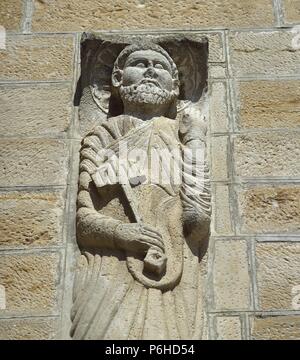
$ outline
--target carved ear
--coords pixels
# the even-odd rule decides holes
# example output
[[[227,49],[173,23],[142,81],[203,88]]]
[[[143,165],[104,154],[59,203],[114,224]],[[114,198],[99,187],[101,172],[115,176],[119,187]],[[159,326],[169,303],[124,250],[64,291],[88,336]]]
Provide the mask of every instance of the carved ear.
[[[123,71],[119,69],[116,69],[112,74],[112,85],[115,87],[119,87],[121,85],[123,77]]]

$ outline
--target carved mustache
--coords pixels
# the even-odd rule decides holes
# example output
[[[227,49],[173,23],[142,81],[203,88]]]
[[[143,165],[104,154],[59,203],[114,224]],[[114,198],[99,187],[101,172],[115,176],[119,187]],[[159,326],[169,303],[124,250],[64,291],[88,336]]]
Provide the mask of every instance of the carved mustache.
[[[136,87],[140,86],[139,85],[152,83],[153,84],[160,88],[161,90],[162,88],[160,84],[157,80],[149,78],[145,78],[138,82],[138,84],[136,84]]]

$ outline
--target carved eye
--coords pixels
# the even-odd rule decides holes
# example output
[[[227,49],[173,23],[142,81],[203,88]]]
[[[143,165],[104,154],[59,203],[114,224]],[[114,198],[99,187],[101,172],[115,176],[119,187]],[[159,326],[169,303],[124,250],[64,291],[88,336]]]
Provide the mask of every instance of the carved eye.
[[[142,68],[145,68],[145,64],[141,62],[139,63],[138,64],[137,62],[136,67]]]
[[[155,68],[160,69],[164,69],[163,65],[159,63],[158,62],[155,66]]]

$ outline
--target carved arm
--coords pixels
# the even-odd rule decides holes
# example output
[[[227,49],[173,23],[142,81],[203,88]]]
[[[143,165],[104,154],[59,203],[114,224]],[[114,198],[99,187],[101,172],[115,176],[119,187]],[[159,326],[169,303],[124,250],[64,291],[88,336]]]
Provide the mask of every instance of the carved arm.
[[[78,207],[77,214],[77,233],[78,243],[85,248],[97,248],[101,247],[106,248],[116,248],[114,232],[116,228],[122,222],[99,213],[96,209],[92,197],[92,192],[94,192],[93,196],[97,195],[91,178],[88,172],[81,172],[79,182],[79,189],[77,207]]]
[[[164,251],[164,246],[161,235],[154,229],[142,223],[126,223],[108,216],[102,214],[95,209],[95,205],[100,196],[92,180],[90,175],[86,170],[80,173],[78,201],[77,220],[77,235],[79,245],[84,248],[100,248],[119,249],[140,252],[144,254],[153,246],[158,248]],[[102,199],[105,204],[106,199]]]
[[[209,232],[210,223],[211,205],[210,200],[211,196],[210,189],[209,170],[207,162],[206,145],[206,138],[207,126],[201,113],[197,109],[185,114],[184,115],[179,125],[179,136],[182,142],[183,156],[183,182],[180,194],[182,199],[184,228],[187,233],[193,237],[201,239],[208,236]]]

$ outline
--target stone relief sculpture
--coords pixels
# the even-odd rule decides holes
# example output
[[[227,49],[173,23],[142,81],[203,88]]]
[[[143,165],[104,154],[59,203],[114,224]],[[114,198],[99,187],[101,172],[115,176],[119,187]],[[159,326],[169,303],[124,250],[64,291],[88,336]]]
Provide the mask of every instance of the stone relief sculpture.
[[[146,41],[134,38],[131,44],[122,43],[90,42],[87,54],[88,61],[84,64],[91,75],[82,74],[82,94],[80,108],[80,119],[88,123],[87,128],[92,125],[89,119],[94,119],[94,129],[84,136],[81,149],[77,217],[77,240],[82,254],[80,258],[74,285],[71,336],[75,339],[200,339],[203,335],[204,320],[203,307],[203,279],[200,275],[200,263],[206,248],[209,235],[211,206],[210,199],[209,172],[206,153],[206,133],[207,129],[205,92],[206,74],[198,70],[199,79],[186,79],[185,89],[181,82],[181,71],[166,48],[178,50],[172,41]],[[205,55],[207,60],[207,43],[203,41],[197,45]],[[197,83],[191,89],[186,86],[189,82]],[[195,154],[200,154],[202,161],[198,161]],[[180,44],[190,44],[187,39]],[[124,169],[120,164],[125,159]]]

